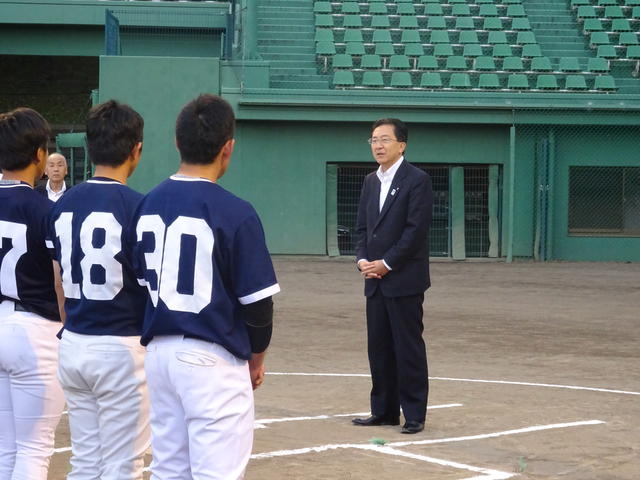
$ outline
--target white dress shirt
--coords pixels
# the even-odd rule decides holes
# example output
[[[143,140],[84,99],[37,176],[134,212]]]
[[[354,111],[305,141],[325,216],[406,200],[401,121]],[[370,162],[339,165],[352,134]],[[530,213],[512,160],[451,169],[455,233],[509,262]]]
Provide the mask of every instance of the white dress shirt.
[[[46,189],[49,200],[56,202],[63,194],[66,190],[66,184],[63,180],[61,190],[57,192],[53,191],[50,186],[50,180],[47,180],[46,187]]]

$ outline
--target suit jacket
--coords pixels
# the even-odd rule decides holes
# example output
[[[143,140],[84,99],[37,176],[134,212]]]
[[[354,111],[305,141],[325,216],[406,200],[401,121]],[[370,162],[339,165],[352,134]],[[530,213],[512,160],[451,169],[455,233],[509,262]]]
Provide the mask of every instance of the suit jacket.
[[[358,238],[356,252],[356,259],[366,259],[370,261],[382,259],[393,269],[381,279],[365,279],[365,296],[372,296],[379,287],[383,296],[394,297],[421,294],[430,286],[428,234],[432,216],[433,200],[431,180],[428,174],[407,162],[406,157],[396,172],[381,211],[379,209],[380,181],[374,171],[365,178],[360,199],[357,221]]]
[[[48,194],[46,188],[47,180],[45,180],[38,183],[37,183],[34,189],[34,190],[43,195],[48,198]],[[65,182],[66,190],[69,190],[71,187],[71,185],[65,181],[63,182]]]

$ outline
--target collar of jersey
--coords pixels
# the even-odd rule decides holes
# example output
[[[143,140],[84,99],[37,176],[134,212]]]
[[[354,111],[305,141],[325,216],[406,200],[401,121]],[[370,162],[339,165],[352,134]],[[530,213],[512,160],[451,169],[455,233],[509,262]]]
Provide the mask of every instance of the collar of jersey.
[[[87,179],[87,183],[111,184],[122,185],[122,183],[116,180],[105,177],[93,177],[88,180]]]
[[[208,179],[200,177],[192,177],[175,174],[171,176],[170,177],[171,180],[184,181],[202,181],[212,183],[216,183]]]
[[[33,189],[31,185],[26,182],[14,180],[0,180],[0,187],[8,188],[21,187],[27,187]]]

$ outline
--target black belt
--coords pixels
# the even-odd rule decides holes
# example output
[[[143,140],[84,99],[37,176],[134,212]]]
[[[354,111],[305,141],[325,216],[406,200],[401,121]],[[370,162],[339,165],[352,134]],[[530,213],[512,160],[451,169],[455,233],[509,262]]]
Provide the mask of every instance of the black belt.
[[[23,306],[20,302],[17,302],[13,300],[5,300],[8,301],[12,301],[14,305],[14,311],[27,312],[29,312],[29,310]]]

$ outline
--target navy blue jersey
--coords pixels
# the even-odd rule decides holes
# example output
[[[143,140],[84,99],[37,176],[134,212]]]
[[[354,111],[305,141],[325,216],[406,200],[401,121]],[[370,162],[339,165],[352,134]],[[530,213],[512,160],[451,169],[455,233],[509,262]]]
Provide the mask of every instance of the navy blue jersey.
[[[0,299],[10,299],[20,303],[27,310],[53,321],[60,321],[54,286],[53,266],[45,245],[46,217],[54,203],[34,191],[26,182],[10,181],[0,181]]]
[[[253,206],[209,180],[174,175],[159,185],[144,198],[136,214],[134,260],[139,275],[147,285],[151,297],[147,306],[141,342],[146,345],[155,335],[182,335],[194,337],[220,344],[236,356],[246,359],[250,358],[251,348],[245,324],[237,315],[240,305],[253,303],[276,293],[280,290],[266,245],[262,226]]]
[[[127,336],[140,335],[146,300],[146,290],[139,285],[130,260],[130,244],[126,244],[127,228],[142,195],[117,181],[97,176],[69,190],[54,204],[48,219],[47,244],[52,251],[53,258],[60,264],[65,297],[66,329],[79,334]]]

